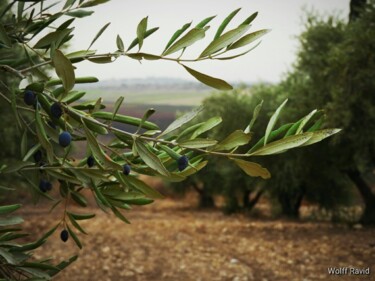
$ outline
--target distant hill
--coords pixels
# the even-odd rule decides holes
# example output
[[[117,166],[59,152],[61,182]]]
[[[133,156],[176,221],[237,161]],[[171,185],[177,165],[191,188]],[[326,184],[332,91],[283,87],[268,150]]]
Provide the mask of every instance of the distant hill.
[[[87,91],[89,93],[84,98],[90,100],[102,97],[107,102],[113,102],[120,96],[124,96],[127,103],[145,105],[157,105],[192,106],[199,105],[203,99],[209,96],[215,90],[196,81],[192,81],[181,79],[164,77],[145,77],[147,78],[125,79],[114,79],[99,81],[98,83],[77,85],[77,88]],[[234,85],[240,85],[238,83]]]

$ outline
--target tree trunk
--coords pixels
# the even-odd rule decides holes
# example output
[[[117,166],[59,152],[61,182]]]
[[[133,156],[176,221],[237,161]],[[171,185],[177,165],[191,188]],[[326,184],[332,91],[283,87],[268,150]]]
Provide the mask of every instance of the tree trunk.
[[[199,195],[199,199],[198,206],[200,208],[213,208],[215,207],[214,200],[211,194],[209,194],[203,187],[202,189],[198,187],[199,186],[195,183],[192,184],[192,185],[194,189],[195,190],[197,191]]]
[[[347,173],[348,176],[357,187],[362,197],[365,206],[364,207],[364,211],[360,220],[361,223],[366,224],[375,224],[375,195],[372,191],[371,188],[365,181],[361,176],[359,171],[357,170],[352,170],[348,172]]]
[[[251,201],[250,199],[248,203],[245,207],[248,211],[252,210],[259,200],[263,194],[265,190],[264,189],[260,189],[260,191],[259,189],[255,196]]]
[[[278,199],[282,209],[282,214],[286,216],[287,217],[295,219],[299,218],[299,211],[305,192],[304,188],[302,187],[298,192],[292,193],[287,192],[279,194]]]
[[[350,3],[350,7],[349,22],[353,22],[355,20],[359,17],[361,13],[361,9],[366,5],[367,0],[351,0]]]

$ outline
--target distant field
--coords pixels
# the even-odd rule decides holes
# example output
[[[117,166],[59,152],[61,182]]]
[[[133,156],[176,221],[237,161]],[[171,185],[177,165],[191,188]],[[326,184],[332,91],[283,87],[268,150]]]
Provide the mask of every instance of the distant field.
[[[189,106],[195,106],[200,104],[202,100],[210,95],[213,91],[191,91],[193,90],[161,91],[156,90],[154,91],[145,91],[129,92],[118,90],[108,90],[108,91],[101,89],[89,89],[86,94],[85,99],[89,100],[94,99],[101,97],[103,98],[105,103],[111,102],[116,100],[119,96],[125,96],[125,103],[143,105],[147,104],[158,105]]]

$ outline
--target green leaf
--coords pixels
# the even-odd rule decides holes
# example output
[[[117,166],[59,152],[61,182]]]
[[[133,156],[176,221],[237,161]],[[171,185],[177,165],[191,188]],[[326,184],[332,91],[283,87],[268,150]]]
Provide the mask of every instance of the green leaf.
[[[174,150],[165,145],[159,144],[157,145],[159,146],[161,150],[165,151],[172,159],[177,160],[182,156]]]
[[[231,50],[245,46],[253,42],[269,32],[271,31],[268,29],[262,29],[264,30],[259,30],[255,32],[248,34],[244,36],[237,41],[232,44],[228,47],[228,50]]]
[[[191,26],[192,22],[188,23],[187,23],[184,25],[178,30],[174,33],[168,42],[163,52],[163,53],[178,39],[183,32],[184,32]]]
[[[82,59],[82,60],[88,56],[93,55],[97,52],[94,50],[80,50],[82,51],[77,51],[67,54],[66,57],[73,61],[73,60]]]
[[[246,174],[252,177],[260,177],[264,179],[269,179],[271,176],[270,172],[265,168],[264,168],[260,165],[256,163],[252,162],[245,161],[240,159],[231,158]]]
[[[95,11],[79,10],[74,10],[76,11],[67,12],[66,15],[77,18],[81,18],[92,15],[94,12]]]
[[[333,135],[340,132],[342,130],[340,129],[323,129],[325,130],[321,130],[312,132],[312,137],[306,142],[301,146],[305,146],[313,144],[319,142],[324,139]]]
[[[116,178],[125,186],[131,187],[141,192],[147,197],[153,199],[165,198],[164,197],[164,196],[154,189],[149,186],[144,182],[135,177],[131,176],[126,176],[122,174],[119,172],[116,173]]]
[[[176,141],[180,141],[179,140],[193,132],[203,124],[205,122],[202,122],[195,124],[185,129],[180,133],[179,134],[176,139]]]
[[[65,89],[65,93],[67,93],[74,87],[75,81],[75,76],[74,69],[70,60],[66,57],[64,55],[60,50],[56,49],[54,53],[54,55],[52,59],[55,69],[56,73],[60,78],[62,80],[64,89]]]
[[[81,249],[82,249],[82,245],[79,239],[76,234],[72,231],[70,227],[67,224],[67,229],[70,235],[73,239],[77,246]]]
[[[46,150],[47,154],[48,161],[51,165],[53,163],[54,159],[53,147],[47,137],[44,126],[42,122],[41,118],[38,107],[35,111],[36,130],[39,141],[43,148]]]
[[[111,208],[112,211],[115,215],[117,217],[121,220],[128,224],[130,224],[130,221],[126,219],[124,215],[118,210],[114,207]]]
[[[0,256],[4,258],[7,263],[8,264],[11,265],[15,265],[19,264],[19,263],[17,259],[13,254],[2,248],[0,248]],[[6,263],[2,263],[5,265]],[[4,278],[3,280],[5,280]]]
[[[87,233],[77,222],[72,215],[68,213],[68,216],[70,221],[75,228],[82,233],[87,235]]]
[[[206,18],[197,24],[195,28],[204,28],[210,21],[216,17],[216,16],[217,15]]]
[[[68,266],[73,262],[77,260],[78,256],[79,255],[74,255],[76,256],[72,256],[68,261],[63,261],[56,266],[59,269],[57,270],[51,270],[48,272],[50,276],[54,276],[55,275]]]
[[[189,165],[187,168],[180,172],[178,172],[178,175],[182,176],[187,177],[196,173],[202,169],[207,165],[208,161],[204,161],[197,164],[195,164],[191,166]]]
[[[79,192],[71,191],[71,197],[74,201],[80,205],[80,206],[85,207],[87,206],[87,199],[81,194]]]
[[[265,155],[269,155],[283,152],[289,149],[301,146],[312,138],[313,134],[314,133],[307,132],[309,133],[305,133],[291,136],[272,142],[249,154],[249,156]]]
[[[34,48],[39,49],[46,49],[50,48],[52,43],[55,43],[55,47],[59,47],[59,42],[61,43],[65,37],[69,35],[73,30],[73,28],[70,29],[58,30],[49,33],[40,39],[34,46]]]
[[[144,114],[142,118],[139,127],[138,125],[137,134],[138,132],[142,127],[148,118],[150,117],[156,112],[155,109],[151,108],[149,108]]]
[[[253,116],[248,126],[245,128],[244,132],[247,133],[251,132],[251,130],[254,124],[258,117],[258,116],[263,104],[263,99],[255,108],[253,112]]]
[[[288,129],[292,127],[293,123],[289,123],[283,125],[277,129],[272,131],[269,136],[268,141],[268,142],[272,141],[282,134],[286,132]],[[264,145],[264,135],[247,153],[247,154],[252,152],[258,149]]]
[[[65,96],[62,100],[62,102],[69,104],[73,103],[73,102],[81,99],[86,93],[87,92],[74,91],[70,91],[67,96]]]
[[[278,119],[280,113],[282,109],[285,105],[287,103],[288,99],[286,99],[278,108],[275,112],[270,119],[266,129],[264,141],[264,145],[266,145],[268,140],[269,135],[273,129],[274,126]]]
[[[67,212],[76,220],[85,220],[90,219],[95,217],[95,214],[79,214],[71,212]]]
[[[88,128],[86,120],[82,120],[83,126],[87,139],[89,145],[91,150],[99,160],[103,162],[107,167],[117,170],[122,170],[122,166],[113,161],[110,157],[103,152],[98,143],[95,136],[94,136]]]
[[[302,122],[304,118],[301,118],[300,120],[296,122],[289,128],[284,137],[285,138],[292,135],[295,135],[298,128]]]
[[[113,122],[114,120],[114,119],[116,116],[123,102],[124,98],[123,96],[120,96],[115,103],[113,111],[112,120]]]
[[[23,223],[24,220],[20,217],[19,216],[15,216],[15,217],[4,218],[0,218],[0,226],[6,226],[19,224]]]
[[[259,42],[255,45],[249,49],[244,52],[240,53],[236,55],[224,57],[215,57],[216,60],[230,60],[244,55],[248,53],[257,47],[261,42],[261,41]]]
[[[106,112],[100,111],[102,112],[96,112],[92,113],[92,116],[96,118],[107,120],[111,120],[113,119],[114,121],[126,124],[135,126],[139,126],[140,125],[142,120],[139,118],[118,114],[114,115],[114,114],[110,112]],[[145,129],[152,130],[158,130],[159,128],[157,125],[151,122],[147,121],[145,121],[141,127]]]
[[[297,130],[296,133],[297,134],[301,133],[303,129],[305,126],[315,114],[317,111],[316,109],[311,112],[305,117],[304,117]]]
[[[236,147],[248,144],[251,139],[251,135],[249,133],[245,133],[241,130],[236,130],[219,143],[214,149],[217,150],[230,150]]]
[[[14,161],[13,163],[9,165],[3,170],[1,172],[5,174],[8,173],[13,173],[23,169],[24,168],[30,166],[34,166],[36,165],[32,162],[18,161]]]
[[[21,145],[20,148],[21,146],[20,152],[21,150],[21,157],[24,157],[26,155],[27,151],[28,144],[27,133],[28,133],[26,129],[25,129],[23,134],[22,137],[21,141]]]
[[[124,45],[123,41],[119,35],[117,35],[116,42],[116,43],[118,50],[121,50],[119,51],[124,52]]]
[[[150,29],[145,32],[143,40],[144,39],[145,39],[149,36],[155,32],[160,28],[156,27]],[[128,51],[132,49],[134,47],[139,44],[139,42],[138,38],[135,38],[132,42],[127,50]]]
[[[139,155],[145,163],[147,165],[161,174],[167,177],[169,176],[169,172],[168,171],[164,166],[161,161],[154,153],[150,151],[142,141],[136,140],[135,140],[133,145],[135,146],[137,151]]]
[[[203,51],[200,55],[199,58],[205,57],[209,56],[226,47],[231,44],[237,40],[246,32],[247,32],[250,27],[250,26],[246,25],[242,25],[238,27],[225,33],[218,38],[212,41]]]
[[[139,23],[137,27],[137,36],[139,48],[139,51],[142,48],[143,44],[143,42],[145,35],[147,29],[148,17],[144,17]]]
[[[82,4],[79,6],[82,8],[90,7],[105,3],[111,1],[109,0],[89,0],[91,1],[86,1]]]
[[[95,83],[99,81],[98,78],[90,76],[88,77],[76,77],[75,80],[75,84],[91,83]],[[60,79],[49,79],[51,80],[47,81],[45,85],[48,86],[54,86],[62,84],[64,82]]]
[[[186,148],[203,148],[213,146],[217,144],[217,141],[215,140],[201,138],[197,138],[197,139],[183,141],[178,143],[179,146]]]
[[[205,29],[199,28],[193,28],[185,35],[168,48],[167,50],[163,52],[162,56],[167,56],[178,51],[182,49],[190,46],[196,42],[197,41],[205,37]]]
[[[88,117],[85,119],[86,125],[91,131],[99,134],[104,135],[108,134],[108,130],[104,127],[96,123],[96,120],[89,117]]]
[[[218,116],[214,117],[213,117],[206,121],[192,134],[191,139],[195,139],[198,136],[210,130],[218,125],[222,122],[222,118]]]
[[[233,88],[232,86],[223,80],[209,76],[205,74],[199,72],[188,67],[184,65],[182,65],[189,73],[199,81],[204,84],[219,90],[232,90]]]
[[[101,28],[92,41],[87,49],[90,49],[91,47],[95,42],[102,34],[107,28],[110,24],[111,23],[108,23],[106,24]]]
[[[11,47],[11,41],[7,34],[5,29],[2,23],[0,23],[0,42],[1,42],[7,47]]]
[[[307,131],[309,132],[313,132],[317,130],[319,130],[323,123],[325,119],[325,116],[324,115],[320,117]]]
[[[241,25],[250,25],[251,22],[257,17],[258,13],[259,12],[256,12],[254,13],[247,18]]]
[[[13,204],[15,205],[10,205],[0,206],[0,215],[8,214],[13,212],[20,208],[21,206],[21,204]]]
[[[215,39],[219,38],[222,33],[230,22],[241,9],[240,7],[229,14],[224,20],[219,27],[215,35],[214,39]]]
[[[126,55],[131,58],[139,61],[143,59],[150,60],[157,60],[161,59],[161,56],[154,55],[146,53],[127,53]]]
[[[164,135],[168,134],[174,131],[190,121],[196,117],[203,109],[203,107],[202,106],[194,108],[192,111],[191,111],[178,118],[174,121],[165,129],[163,133],[158,136],[158,138],[159,138]]]

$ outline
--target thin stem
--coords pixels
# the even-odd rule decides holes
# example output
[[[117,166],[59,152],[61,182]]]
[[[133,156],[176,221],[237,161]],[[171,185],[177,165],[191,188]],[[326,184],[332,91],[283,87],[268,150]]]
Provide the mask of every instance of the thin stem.
[[[195,62],[209,59],[213,59],[211,57],[207,57],[194,59],[186,59],[174,58],[162,57],[161,55],[160,59],[162,60],[178,62],[178,63],[183,62]],[[102,54],[96,54],[79,57],[81,59],[88,59],[100,57],[114,57],[116,58],[120,55],[117,53],[106,53]],[[20,73],[24,73],[36,68],[38,68],[49,64],[52,63],[52,60],[47,60],[47,61],[25,68],[19,71]],[[122,55],[124,56],[131,57],[131,55],[140,54],[138,53],[123,53]]]

